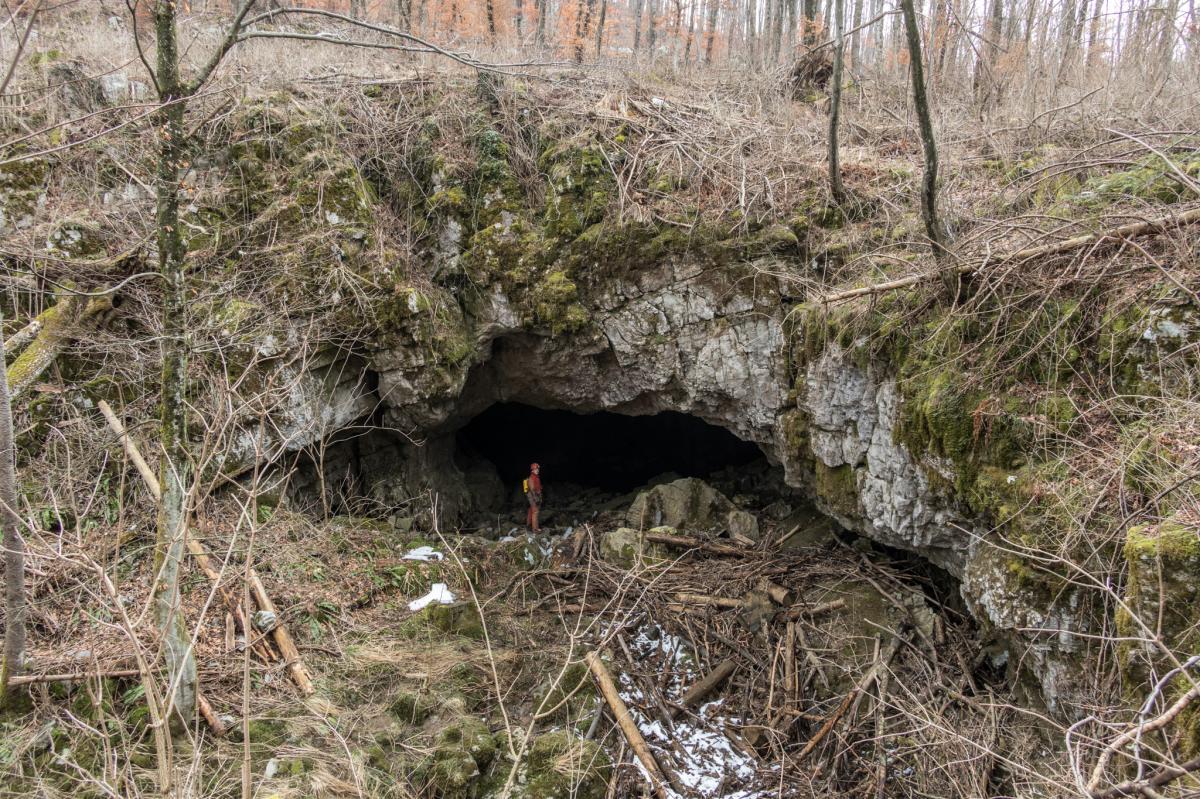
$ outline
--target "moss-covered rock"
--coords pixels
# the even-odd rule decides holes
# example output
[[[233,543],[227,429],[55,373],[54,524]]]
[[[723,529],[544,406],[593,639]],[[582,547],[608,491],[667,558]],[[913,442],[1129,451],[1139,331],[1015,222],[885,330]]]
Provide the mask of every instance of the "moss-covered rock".
[[[1114,309],[1108,313],[1100,327],[1098,361],[1119,392],[1134,396],[1185,395],[1195,387],[1195,369],[1200,359],[1200,312],[1183,293],[1172,286],[1163,286],[1156,289],[1149,298]]]
[[[461,601],[448,604],[433,603],[427,606],[402,623],[396,631],[403,637],[417,637],[428,635],[431,631],[473,639],[482,639],[484,635],[483,622],[477,606],[472,602]]]
[[[1160,648],[1151,639],[1157,634],[1165,646],[1175,652],[1191,652],[1200,642],[1196,632],[1200,603],[1200,524],[1175,517],[1157,523],[1136,526],[1127,530],[1124,553],[1128,568],[1125,596],[1127,608],[1118,612],[1118,630],[1124,642],[1122,647],[1125,686],[1134,699],[1142,699],[1138,694],[1146,690],[1148,677],[1155,670],[1160,674],[1169,667]]]
[[[493,761],[497,751],[497,740],[484,721],[475,717],[464,716],[449,723],[437,734],[428,768],[428,778],[431,786],[437,791],[437,795],[446,799],[467,799],[480,795],[481,778]]]
[[[605,796],[612,767],[609,757],[596,742],[583,739],[568,729],[541,734],[530,745],[525,761],[519,768],[515,789],[511,795],[515,799],[601,799]]]
[[[45,189],[51,166],[46,158],[33,157],[0,166],[0,232],[27,227],[33,223],[35,214],[45,200]]]
[[[81,217],[60,221],[49,234],[46,241],[46,249],[51,252],[69,258],[94,259],[106,255],[105,243],[98,224],[93,220]]]
[[[622,527],[615,530],[606,531],[601,534],[599,544],[601,557],[607,562],[626,568],[630,568],[640,563],[660,561],[665,555],[665,548],[661,545],[646,542],[644,534],[632,528]],[[654,528],[661,530],[673,530],[673,528]]]
[[[1147,156],[1126,169],[1090,178],[1081,186],[1076,185],[1077,193],[1066,198],[1093,207],[1100,207],[1134,198],[1157,203],[1168,204],[1177,203],[1193,195],[1193,190],[1180,175],[1184,175],[1194,183],[1200,176],[1200,157],[1191,152],[1171,158],[1170,165],[1157,155]]]
[[[433,697],[422,691],[406,691],[401,692],[388,706],[389,713],[402,723],[410,725],[420,725],[432,714],[436,707]]]

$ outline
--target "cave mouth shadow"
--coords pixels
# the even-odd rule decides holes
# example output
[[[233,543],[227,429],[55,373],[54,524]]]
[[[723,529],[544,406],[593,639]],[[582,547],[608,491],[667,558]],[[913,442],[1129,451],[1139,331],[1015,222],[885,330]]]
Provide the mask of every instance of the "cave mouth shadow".
[[[640,488],[659,475],[671,473],[684,477],[706,477],[720,470],[745,466],[766,459],[758,445],[739,439],[729,431],[690,415],[669,410],[650,415],[632,416],[602,411],[584,414],[565,410],[547,410],[520,403],[502,402],[489,407],[456,432],[457,448],[461,458],[488,460],[506,487],[517,486],[528,475],[531,462],[539,463],[545,484],[566,483],[620,493]]]

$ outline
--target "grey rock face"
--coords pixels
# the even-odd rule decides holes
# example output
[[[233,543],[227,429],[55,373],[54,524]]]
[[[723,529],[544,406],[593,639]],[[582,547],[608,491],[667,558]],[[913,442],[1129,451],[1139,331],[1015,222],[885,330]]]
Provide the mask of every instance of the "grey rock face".
[[[845,502],[834,503],[818,495],[818,506],[847,527],[887,545],[915,551],[959,576],[972,546],[971,523],[955,510],[953,500],[932,489],[926,470],[894,439],[900,400],[895,379],[878,374],[872,367],[858,368],[838,345],[832,344],[805,373],[806,395],[801,405],[808,418],[812,454],[827,467],[851,466],[857,488],[857,508],[849,513]]]
[[[368,358],[350,385],[370,384],[364,376],[373,371],[379,390],[367,397],[346,389],[331,392],[326,406],[308,409],[306,395],[298,394],[292,417],[322,419],[322,430],[377,405],[386,425],[405,434],[389,444],[362,446],[358,457],[370,497],[392,507],[436,488],[444,524],[471,510],[480,497],[505,491],[489,473],[455,461],[454,432],[493,403],[505,401],[586,413],[604,410],[633,415],[672,411],[691,414],[759,444],[770,461],[783,467],[787,483],[844,526],[882,544],[915,552],[960,578],[963,597],[980,618],[1015,641],[1021,628],[1079,629],[1068,608],[1051,612],[1014,587],[989,553],[985,534],[948,492],[955,476],[949,463],[911,454],[895,437],[904,398],[885,364],[861,363],[835,343],[795,374],[789,365],[784,309],[774,289],[749,288],[727,273],[665,262],[625,276],[597,279],[582,298],[590,314],[588,327],[569,335],[556,335],[531,323],[498,285],[474,287],[471,301],[439,310],[442,327],[432,334],[426,305],[414,299],[411,315]],[[686,480],[655,488],[637,499],[626,520],[631,528],[732,529],[753,539],[758,525],[703,482]],[[1064,639],[1023,641],[1043,676],[1040,689],[1051,705],[1060,697],[1074,642]],[[448,364],[441,348],[448,336],[465,343],[471,354]],[[798,416],[805,432],[802,441],[789,438],[784,420]],[[431,304],[455,303],[448,291]]]

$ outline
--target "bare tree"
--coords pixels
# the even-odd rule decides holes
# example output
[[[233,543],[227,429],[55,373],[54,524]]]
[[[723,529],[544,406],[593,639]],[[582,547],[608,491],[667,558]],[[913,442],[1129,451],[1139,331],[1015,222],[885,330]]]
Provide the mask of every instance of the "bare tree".
[[[645,4],[645,0],[634,0],[633,8],[634,26],[632,46],[632,55],[636,61],[641,42],[643,9]]]
[[[575,31],[574,54],[576,63],[582,63],[586,43],[590,37],[591,21],[595,0],[579,0],[578,4]]]
[[[707,66],[712,63],[713,48],[717,25],[717,19],[720,0],[708,0],[709,4],[708,11],[708,21],[707,28],[705,32],[705,49],[704,62]]]
[[[600,57],[603,44],[603,40],[608,8],[608,0],[601,0],[601,4],[600,9],[597,27],[596,40],[596,57]]]
[[[26,632],[26,617],[24,563],[24,547],[17,508],[15,469],[15,445],[12,418],[11,401],[5,368],[5,347],[2,333],[4,316],[0,312],[0,528],[3,534],[5,585],[5,621],[4,646],[0,667],[0,708],[6,703],[10,678],[22,671]]]
[[[938,217],[936,200],[938,173],[938,158],[925,84],[920,35],[912,0],[899,0],[903,17],[910,63],[910,71],[915,107],[918,119],[924,157],[924,166],[921,199],[922,216],[933,252],[939,260],[945,253],[945,237]]]
[[[834,0],[835,47],[834,52],[833,71],[831,79],[828,156],[830,188],[833,201],[839,205],[844,204],[846,197],[840,170],[839,149],[839,122],[843,77],[845,43],[844,26],[844,14],[845,0]]]
[[[0,709],[7,703],[10,678],[22,672],[25,648],[27,608],[25,598],[24,542],[20,530],[20,519],[18,515],[15,468],[15,439],[12,418],[12,404],[6,368],[7,359],[3,330],[3,313],[0,307],[0,537],[4,550],[5,625],[3,651],[0,655]],[[30,37],[42,3],[32,5],[23,33],[18,39],[9,64],[0,83],[0,97],[6,92],[25,47]],[[15,12],[10,12],[10,23],[16,23]]]

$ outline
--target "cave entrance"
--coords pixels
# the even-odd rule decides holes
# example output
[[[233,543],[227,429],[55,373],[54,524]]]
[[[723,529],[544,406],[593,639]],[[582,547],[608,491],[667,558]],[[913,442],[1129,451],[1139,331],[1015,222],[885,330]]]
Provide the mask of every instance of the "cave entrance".
[[[530,462],[539,462],[549,499],[560,493],[555,487],[577,493],[582,490],[596,496],[625,494],[665,476],[708,478],[723,471],[726,475],[753,464],[766,469],[766,459],[758,445],[739,439],[727,430],[686,414],[668,411],[650,415],[630,416],[607,412],[582,414],[564,410],[547,410],[520,403],[502,402],[489,407],[456,432],[459,466],[488,461],[508,491],[519,486],[528,473]]]
[[[668,411],[646,416],[628,416],[607,412],[583,414],[562,410],[546,410],[519,403],[496,403],[474,418],[456,434],[461,451],[490,460],[504,484],[518,484],[527,474],[531,461],[541,464],[543,479],[623,493],[642,486],[656,477],[670,472],[682,477],[705,477],[727,467],[744,466],[765,457],[757,445],[741,440],[726,430],[689,415]]]

